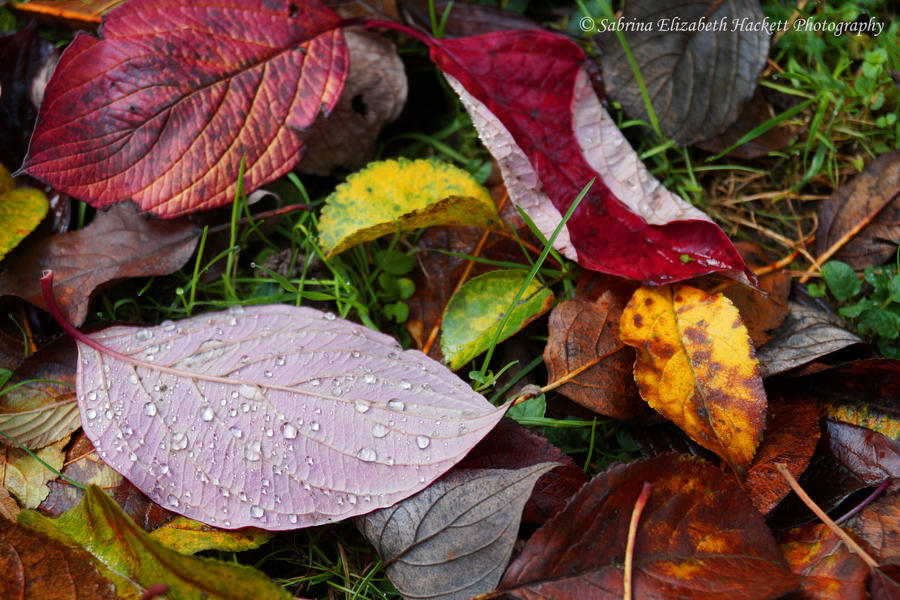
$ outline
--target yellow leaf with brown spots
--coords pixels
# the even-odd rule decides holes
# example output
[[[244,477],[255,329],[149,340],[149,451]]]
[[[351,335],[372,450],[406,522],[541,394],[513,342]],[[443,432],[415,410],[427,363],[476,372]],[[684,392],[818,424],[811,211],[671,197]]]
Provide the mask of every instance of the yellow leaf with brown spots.
[[[652,407],[680,427],[697,442],[722,457],[738,471],[743,472],[750,466],[764,430],[767,403],[753,347],[738,311],[726,297],[683,285],[644,287],[636,291],[623,312],[620,323],[620,337],[623,342],[636,348],[635,377],[641,396]]]

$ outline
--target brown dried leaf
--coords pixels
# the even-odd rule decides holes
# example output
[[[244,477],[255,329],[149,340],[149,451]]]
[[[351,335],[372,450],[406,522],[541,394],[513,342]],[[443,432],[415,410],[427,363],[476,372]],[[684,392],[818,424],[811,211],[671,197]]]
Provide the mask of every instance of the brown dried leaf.
[[[900,241],[900,201],[897,196],[900,191],[900,149],[881,156],[868,165],[865,171],[834,192],[830,198],[821,203],[818,214],[819,226],[816,235],[816,252],[820,255],[849,231],[874,214],[874,218],[831,258],[848,264],[856,270],[872,264],[881,264],[893,256]]]
[[[849,521],[849,528],[861,541],[864,549],[868,551],[879,564],[900,563],[900,492],[895,491],[880,497]]]
[[[843,600],[863,600],[867,599],[866,586],[869,568],[861,558],[849,550],[846,546],[826,525],[820,523],[805,525],[786,532],[782,536],[780,547],[793,572],[801,576],[801,588],[798,595],[804,600],[829,600],[839,598]]]
[[[516,30],[531,30],[542,29],[538,23],[523,15],[491,6],[465,2],[451,2],[447,0],[435,0],[433,6],[440,19],[446,10],[450,10],[443,32],[443,38],[453,38],[475,36],[493,31]],[[431,34],[431,25],[429,13],[429,2],[425,0],[401,0],[400,5],[407,22],[425,32]]]
[[[17,268],[4,271],[0,276],[0,295],[15,295],[42,308],[46,308],[40,289],[41,270],[52,269],[55,273],[55,287],[56,299],[66,318],[77,326],[84,322],[88,312],[90,297],[97,287],[107,282],[122,278],[169,274],[184,265],[193,252],[198,239],[198,232],[186,218],[161,221],[151,219],[141,214],[135,204],[116,204],[106,212],[99,212],[89,226],[81,230],[51,236],[25,245],[12,255]]]

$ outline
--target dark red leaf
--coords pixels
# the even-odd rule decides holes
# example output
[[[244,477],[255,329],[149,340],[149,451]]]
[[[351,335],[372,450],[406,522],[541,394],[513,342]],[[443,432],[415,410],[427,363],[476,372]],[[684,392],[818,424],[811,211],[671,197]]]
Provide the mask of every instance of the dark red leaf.
[[[143,208],[166,218],[225,204],[233,200],[241,159],[246,159],[245,187],[252,190],[290,170],[302,155],[303,144],[295,131],[307,128],[322,108],[327,113],[340,96],[347,70],[347,52],[335,13],[315,0],[299,3],[282,0],[217,0],[209,4],[188,0],[134,0],[106,15],[102,40],[80,33],[65,51],[47,88],[23,169],[32,175],[99,208],[130,197]]]

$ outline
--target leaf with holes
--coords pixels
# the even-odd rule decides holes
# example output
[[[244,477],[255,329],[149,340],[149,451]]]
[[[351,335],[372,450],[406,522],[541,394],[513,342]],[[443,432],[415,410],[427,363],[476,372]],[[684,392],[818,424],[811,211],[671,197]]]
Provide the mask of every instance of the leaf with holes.
[[[23,171],[98,208],[131,197],[143,210],[169,217],[223,205],[234,200],[240,161],[246,159],[245,186],[249,191],[286,173],[302,156],[304,146],[296,131],[308,128],[320,110],[330,111],[339,98],[347,71],[347,52],[336,15],[319,1],[255,0],[197,3],[192,0],[133,0],[105,16],[101,40],[81,32],[65,50],[46,89]]]
[[[395,339],[307,307],[273,305],[244,309],[239,307],[151,327],[111,327],[89,337],[64,324],[79,342],[77,390],[84,429],[102,458],[153,500],[185,516],[222,528],[253,526],[273,530],[290,529],[343,519],[393,504],[421,490],[461,459],[500,420],[505,408],[495,408],[444,367],[417,351],[403,351]],[[51,278],[43,280],[49,293]]]
[[[752,345],[737,310],[729,300],[720,294],[712,295],[693,287],[677,285],[655,288],[644,287],[636,291],[623,312],[620,324],[620,336],[623,342],[636,348],[635,377],[641,396],[656,410],[674,422],[696,441],[719,455],[741,472],[750,466],[764,430],[767,402]]]
[[[359,520],[359,527],[376,548],[387,567],[387,575],[405,598],[423,598],[447,600],[465,600],[493,589],[499,581],[512,553],[523,508],[537,479],[556,465],[545,462],[516,469],[478,469],[454,470],[418,494],[394,506],[370,513]]]

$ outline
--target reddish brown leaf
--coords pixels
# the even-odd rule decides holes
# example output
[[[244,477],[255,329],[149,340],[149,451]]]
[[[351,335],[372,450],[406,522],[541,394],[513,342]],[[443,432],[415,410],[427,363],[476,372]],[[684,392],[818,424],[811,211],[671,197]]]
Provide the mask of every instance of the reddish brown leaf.
[[[888,565],[877,569],[873,569],[870,580],[869,590],[872,600],[897,600],[900,596],[900,566],[896,565]]]
[[[91,555],[86,551],[68,546],[62,542],[0,517],[0,591],[0,597],[6,600],[98,600],[118,598],[114,584],[102,576],[91,561]]]
[[[900,444],[875,431],[845,423],[838,422],[826,419],[826,440],[833,456],[841,463],[863,480],[873,485],[889,478],[900,478]]]
[[[850,530],[861,540],[861,545],[880,564],[900,564],[900,493],[896,489],[892,492],[882,496],[865,508],[856,516],[848,522]]]
[[[121,278],[169,274],[183,266],[193,252],[200,232],[186,219],[162,222],[140,215],[137,207],[130,203],[115,206],[106,212],[98,213],[92,223],[84,229],[52,236],[26,245],[13,255],[18,268],[5,270],[0,276],[0,295],[15,295],[46,309],[40,288],[41,270],[52,269],[55,273],[55,289],[57,300],[66,317],[76,325],[83,323],[88,313],[89,299],[97,287],[104,283]]]
[[[896,196],[900,190],[900,149],[881,156],[868,165],[865,171],[834,192],[830,198],[821,203],[818,214],[819,225],[816,235],[816,252],[820,255],[849,231],[868,219],[872,220],[831,258],[848,263],[853,269],[861,269],[869,265],[882,263],[893,256],[900,241],[900,199]]]
[[[745,103],[736,120],[722,133],[710,139],[693,144],[697,147],[712,153],[718,153],[730,147],[752,130],[775,116],[775,111],[766,99],[761,88],[757,87],[756,91],[751,99]],[[763,156],[773,151],[782,149],[789,144],[799,131],[799,127],[783,124],[779,124],[754,138],[730,151],[726,156],[742,159],[751,159]]]
[[[770,396],[768,421],[763,440],[758,449],[753,463],[748,472],[744,486],[754,505],[763,515],[768,514],[790,491],[790,487],[775,467],[776,462],[785,464],[794,477],[799,477],[806,469],[815,451],[820,434],[818,412],[818,407],[812,398],[802,397],[790,402],[773,400]]]
[[[638,525],[634,556],[634,598],[728,598],[735,600],[774,598],[795,588],[798,578],[790,573],[762,516],[755,511],[733,476],[699,459],[669,454],[652,459],[615,467],[597,476],[571,499],[563,511],[536,531],[509,568],[495,595],[514,598],[594,599],[622,597],[623,563],[629,516],[645,481],[654,487]]]
[[[303,145],[295,131],[307,129],[321,109],[328,113],[340,96],[347,70],[347,54],[337,15],[318,1],[254,0],[197,3],[192,0],[132,0],[105,16],[102,41],[81,32],[66,49],[48,85],[22,170],[62,191],[100,208],[130,197],[143,209],[168,218],[229,203],[235,197],[240,162],[245,161],[244,185],[250,191],[286,173],[302,157]]]
[[[557,513],[568,499],[588,480],[583,470],[576,465],[571,457],[559,450],[544,438],[531,432],[511,419],[505,417],[467,456],[456,468],[461,469],[497,468],[506,469],[516,469],[546,462],[555,462],[561,465],[542,475],[535,485],[522,515],[523,522],[542,523]]]
[[[842,600],[865,600],[869,568],[864,561],[848,549],[844,543],[824,524],[809,524],[786,532],[782,537],[780,547],[793,572],[801,576],[801,589],[798,596],[804,600],[828,600],[840,598]]]
[[[600,414],[619,419],[629,419],[647,412],[647,404],[641,400],[634,382],[633,369],[635,358],[634,349],[621,343],[618,338],[618,324],[625,303],[606,293],[594,302],[577,297],[557,305],[552,311],[549,321],[549,337],[543,355],[548,371],[548,382],[555,382],[588,365],[593,364],[556,390],[574,401]]]

